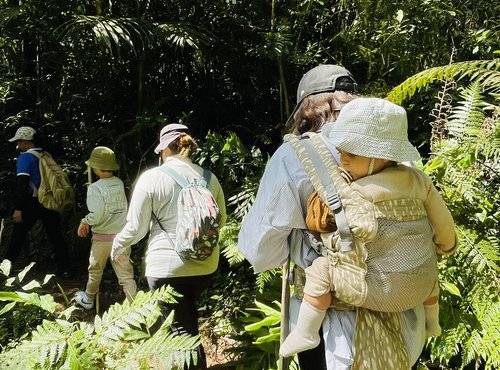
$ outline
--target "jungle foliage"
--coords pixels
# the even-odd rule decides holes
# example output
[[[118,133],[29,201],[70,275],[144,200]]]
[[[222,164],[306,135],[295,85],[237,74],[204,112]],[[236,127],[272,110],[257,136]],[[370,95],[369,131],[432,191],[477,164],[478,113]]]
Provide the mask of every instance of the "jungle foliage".
[[[189,1],[167,0],[50,0],[0,0],[0,140],[5,143],[19,125],[32,124],[41,134],[41,143],[68,170],[78,198],[74,209],[66,215],[67,236],[74,256],[84,256],[88,250],[87,242],[75,240],[74,231],[85,210],[85,160],[95,145],[107,145],[116,151],[121,167],[118,173],[130,192],[139,172],[158,163],[152,150],[162,125],[183,120],[202,144],[195,160],[213,170],[223,185],[231,218],[221,234],[224,257],[214,287],[201,303],[205,326],[214,328],[213,335],[234,336],[242,347],[233,349],[240,365],[263,369],[275,368],[277,349],[275,313],[279,299],[279,269],[256,276],[236,248],[239,226],[255,196],[266,161],[281,142],[285,121],[295,102],[295,89],[304,71],[319,63],[338,63],[352,70],[365,95],[385,97],[406,107],[409,113],[411,139],[424,157],[422,167],[435,179],[454,215],[461,246],[457,254],[440,261],[442,297],[441,317],[444,334],[429,341],[420,361],[419,368],[488,369],[499,368],[499,191],[499,78],[500,4],[483,0],[355,0],[351,1],[307,0],[209,0]],[[31,340],[46,336],[72,338],[71,345],[84,338],[96,345],[96,330],[30,306],[25,327],[17,326],[12,345],[2,357],[28,347]],[[0,144],[0,206],[3,217],[9,212],[15,180],[15,146]],[[0,336],[3,342],[5,316],[24,310],[19,303],[0,314]],[[98,348],[66,347],[79,350],[108,363]],[[73,357],[69,351],[66,357],[39,354],[55,366]],[[46,250],[40,245],[30,250],[29,259],[41,259],[35,255]],[[9,234],[0,232],[0,251]],[[86,264],[86,258],[74,259],[74,264]],[[44,238],[38,235],[31,242],[44,243]],[[121,340],[112,344],[122,352]],[[5,218],[5,232],[11,226]]]
[[[11,262],[5,259],[0,266],[3,283],[0,299],[2,309],[0,315],[2,322],[26,321],[37,326],[9,344],[0,355],[2,368],[29,369],[139,369],[183,367],[197,361],[196,348],[200,342],[200,338],[177,333],[170,330],[173,318],[173,313],[153,331],[153,327],[161,315],[158,300],[173,302],[178,295],[169,287],[163,287],[153,292],[139,292],[133,303],[114,304],[101,316],[96,316],[93,323],[82,322],[71,320],[71,313],[78,308],[71,306],[62,311],[50,294],[40,295],[37,291],[53,276],[47,275],[42,283],[35,280],[15,289],[23,280],[33,265],[28,266],[17,275],[11,276]],[[25,313],[39,311],[38,320]],[[19,315],[24,314],[23,320]]]

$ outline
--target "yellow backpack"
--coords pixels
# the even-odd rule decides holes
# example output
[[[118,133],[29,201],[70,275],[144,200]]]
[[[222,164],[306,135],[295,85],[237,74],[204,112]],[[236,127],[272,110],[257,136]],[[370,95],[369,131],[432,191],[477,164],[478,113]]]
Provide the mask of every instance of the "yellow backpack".
[[[49,153],[45,151],[41,153],[35,150],[28,150],[28,152],[36,156],[39,160],[39,166],[41,179],[41,183],[37,191],[38,199],[42,206],[48,209],[59,212],[63,212],[69,209],[73,206],[75,197],[73,188],[66,173],[63,170],[55,161]]]

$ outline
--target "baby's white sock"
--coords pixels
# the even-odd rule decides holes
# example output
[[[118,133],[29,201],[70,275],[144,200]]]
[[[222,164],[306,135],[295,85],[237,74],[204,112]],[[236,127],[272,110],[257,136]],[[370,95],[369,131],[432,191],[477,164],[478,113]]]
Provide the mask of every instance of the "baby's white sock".
[[[439,322],[439,302],[431,305],[424,305],[425,314],[426,330],[426,336],[437,336],[441,335],[441,328]]]
[[[280,348],[280,354],[284,357],[289,357],[296,353],[317,347],[320,341],[319,331],[326,313],[326,310],[321,310],[314,307],[303,299],[299,312],[297,325],[291,333],[287,337]]]

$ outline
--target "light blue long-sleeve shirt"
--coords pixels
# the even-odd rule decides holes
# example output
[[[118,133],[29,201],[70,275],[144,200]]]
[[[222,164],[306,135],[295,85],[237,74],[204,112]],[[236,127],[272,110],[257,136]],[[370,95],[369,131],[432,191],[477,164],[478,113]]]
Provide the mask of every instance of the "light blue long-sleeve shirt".
[[[90,185],[87,191],[87,199],[86,201],[89,212],[84,218],[84,222],[92,227],[92,232],[102,234],[115,234],[121,230],[125,223],[127,211],[127,201],[122,180],[114,176],[113,177],[100,179]]]
[[[242,223],[238,239],[238,247],[252,265],[257,273],[282,266],[290,253],[292,260],[301,267],[308,267],[318,255],[307,242],[305,220],[308,199],[314,188],[290,144],[285,143],[279,147],[270,160],[263,175],[255,201]],[[349,370],[353,358],[352,345],[355,323],[355,311],[338,311],[330,309],[323,323],[323,333],[327,366],[329,370]],[[425,342],[425,322],[423,304],[413,309],[401,313],[401,323],[410,358],[410,362],[414,363],[418,358]],[[290,305],[290,312],[292,329],[297,317],[300,301],[292,297]],[[338,152],[325,140],[334,156],[338,158]]]

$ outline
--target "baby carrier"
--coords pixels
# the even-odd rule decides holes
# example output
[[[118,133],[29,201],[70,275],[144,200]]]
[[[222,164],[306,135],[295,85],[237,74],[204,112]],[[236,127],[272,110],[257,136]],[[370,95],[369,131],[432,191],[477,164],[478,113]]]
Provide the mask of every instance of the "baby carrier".
[[[300,137],[295,135],[286,135],[284,140],[292,146],[306,171],[315,189],[323,201],[333,211],[337,230],[322,237],[325,249],[323,254],[329,259],[330,269],[330,280],[334,287],[334,296],[342,302],[354,306],[382,312],[401,312],[421,304],[430,294],[437,278],[437,270],[435,248],[432,239],[432,229],[428,220],[423,201],[416,199],[402,199],[372,202],[351,186],[344,178],[331,153],[321,137],[314,133],[306,133]]]

